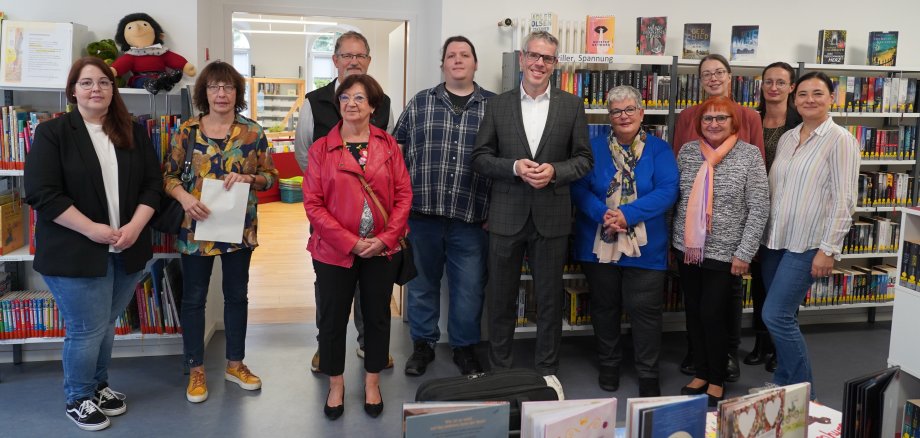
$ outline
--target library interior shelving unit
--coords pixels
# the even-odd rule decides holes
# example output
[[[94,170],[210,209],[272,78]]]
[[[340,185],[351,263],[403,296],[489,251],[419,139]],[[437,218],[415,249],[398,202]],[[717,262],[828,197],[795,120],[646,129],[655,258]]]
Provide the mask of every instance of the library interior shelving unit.
[[[579,95],[583,92],[598,93],[598,89],[571,87],[563,78],[561,72],[582,72],[594,70],[629,70],[635,72],[633,85],[638,85],[644,96],[658,95],[657,99],[646,103],[645,125],[657,123],[667,127],[663,137],[666,141],[673,131],[678,112],[694,103],[683,100],[688,93],[688,84],[693,84],[693,78],[697,73],[698,60],[679,59],[675,56],[589,55],[563,52],[567,50],[578,50],[577,45],[561,41],[559,61],[552,85]],[[841,125],[862,125],[878,128],[908,126],[915,128],[909,138],[904,138],[915,152],[920,128],[920,115],[917,110],[920,102],[918,86],[911,89],[914,108],[898,107],[875,111],[832,111],[835,122]],[[907,173],[912,179],[912,197],[895,202],[869,202],[857,208],[857,215],[873,216],[889,213],[897,215],[897,206],[917,205],[918,171],[915,156],[892,156],[865,154],[859,172],[880,172]],[[877,316],[883,319],[890,317],[892,301],[872,301],[842,304],[801,306],[800,320],[803,324],[838,322],[875,321]],[[790,62],[799,75],[815,70],[823,71],[836,80],[842,76],[853,77],[920,78],[920,69],[848,65],[827,65]],[[868,250],[842,256],[839,267],[857,264],[870,267],[892,261],[897,257],[897,249],[881,251]],[[731,62],[734,84],[744,84],[759,89],[761,72],[768,62]],[[521,76],[518,58],[520,51],[503,53],[502,92],[518,86]],[[593,106],[589,97],[585,110],[590,124],[606,124],[606,108],[602,102]],[[664,330],[684,330],[683,312],[664,312]],[[591,325],[570,325],[567,321],[562,324],[564,333],[591,333]],[[568,283],[583,282],[583,274],[568,273],[564,275]],[[530,323],[517,329],[525,337],[536,330]],[[757,103],[753,92],[743,104],[755,110]],[[611,88],[614,83],[601,83],[599,95],[603,95],[603,87]],[[522,281],[532,281],[529,275],[522,275]],[[658,82],[661,76],[667,77],[667,82]],[[743,309],[746,314],[752,313],[752,308]],[[668,93],[663,99],[659,96],[663,91]],[[655,90],[645,88],[655,86]]]
[[[183,88],[154,96],[141,89],[118,89],[128,108],[134,112],[155,115],[181,112],[184,121],[190,113],[189,89]],[[181,334],[150,334],[132,333],[123,335],[117,335],[113,356],[120,357],[158,355],[174,355],[183,353]],[[0,362],[10,362],[18,364],[24,361],[59,360],[63,337],[38,337],[34,338],[0,340]],[[54,112],[64,112],[67,104],[63,88],[48,88],[20,87],[0,85],[3,92],[2,107],[21,106],[31,110],[44,110]],[[15,272],[12,290],[48,290],[41,276],[31,269],[34,256],[30,253],[28,208],[23,208],[23,219],[26,245],[0,257],[0,261],[7,272]],[[206,340],[222,326],[219,306],[210,306],[207,313]],[[21,179],[24,170],[0,170],[0,177],[18,179],[11,185],[22,189]],[[216,275],[208,294],[215,300],[219,299],[220,289],[220,275]],[[177,253],[156,253],[153,260],[165,258],[179,258]],[[177,361],[177,370],[180,365]]]
[[[288,78],[246,78],[247,86],[248,106],[250,110],[250,118],[256,121],[274,136],[293,137],[299,113],[305,94],[305,83],[304,79]]]
[[[920,243],[920,208],[902,208],[899,257],[898,266],[901,273],[896,285],[890,336],[889,353],[887,361],[890,366],[899,366],[901,370],[896,376],[885,392],[884,401],[884,412],[882,436],[895,436],[900,430],[895,428],[902,423],[903,410],[906,400],[920,397],[920,351],[916,337],[920,330],[920,288],[915,280],[920,274],[918,264],[918,255],[916,250],[908,252],[908,246],[904,242]]]

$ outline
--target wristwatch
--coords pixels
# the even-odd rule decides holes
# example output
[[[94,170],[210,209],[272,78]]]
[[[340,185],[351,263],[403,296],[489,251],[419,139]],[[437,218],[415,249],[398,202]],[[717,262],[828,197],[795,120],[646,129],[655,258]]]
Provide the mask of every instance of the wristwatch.
[[[836,254],[831,251],[826,250],[822,250],[823,254],[828,257],[832,257],[834,260],[839,261],[841,260],[841,256],[840,254]]]

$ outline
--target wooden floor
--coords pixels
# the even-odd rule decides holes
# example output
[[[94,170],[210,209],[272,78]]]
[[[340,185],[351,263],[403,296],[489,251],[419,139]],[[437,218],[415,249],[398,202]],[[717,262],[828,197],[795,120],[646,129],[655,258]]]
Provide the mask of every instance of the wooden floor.
[[[249,313],[248,320],[250,324],[314,322],[315,318],[314,284],[315,276],[310,255],[306,248],[309,232],[303,205],[299,203],[272,202],[258,205],[259,225],[258,234],[259,246],[254,252],[250,269],[249,294]],[[398,304],[401,299],[398,286],[394,291],[394,299],[391,303],[391,312],[394,318],[401,315]]]

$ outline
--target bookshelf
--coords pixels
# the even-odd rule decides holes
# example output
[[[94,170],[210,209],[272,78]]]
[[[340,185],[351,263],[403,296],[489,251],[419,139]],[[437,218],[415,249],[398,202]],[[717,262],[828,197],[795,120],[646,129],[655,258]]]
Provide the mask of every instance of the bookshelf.
[[[247,86],[248,106],[251,118],[259,123],[269,132],[275,135],[293,137],[296,124],[305,93],[305,83],[303,79],[289,78],[246,78]]]
[[[191,114],[189,88],[178,88],[155,96],[141,89],[118,89],[129,109],[137,113],[148,113],[152,115],[171,112],[181,107],[182,118],[186,119]],[[114,357],[157,355],[174,355],[182,353],[181,334],[151,334],[131,333],[116,336]],[[20,339],[0,339],[0,362],[22,363],[25,352],[29,361],[50,360],[59,360],[63,337],[31,337]],[[2,106],[22,105],[36,109],[52,109],[59,112],[66,111],[67,104],[63,88],[51,88],[2,86]],[[29,248],[29,222],[28,209],[24,209],[26,245],[0,256],[0,263],[8,263],[6,270],[14,273],[13,290],[47,289],[40,275],[33,270],[31,265],[34,257]],[[6,170],[0,170],[0,176],[16,180],[15,186],[21,187],[22,170]],[[180,256],[175,253],[155,253],[153,258],[148,264],[148,270],[153,262],[160,259],[174,259]],[[214,331],[220,328],[212,321],[206,332],[206,338],[210,338]],[[209,295],[215,291],[213,284]],[[209,319],[213,312],[208,312]]]

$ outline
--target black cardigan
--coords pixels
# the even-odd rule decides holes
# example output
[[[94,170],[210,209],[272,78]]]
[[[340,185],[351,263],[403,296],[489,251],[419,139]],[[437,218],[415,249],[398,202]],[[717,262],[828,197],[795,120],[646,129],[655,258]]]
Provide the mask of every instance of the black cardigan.
[[[100,277],[107,274],[108,245],[97,243],[77,232],[52,221],[72,205],[94,222],[109,224],[106,196],[100,163],[80,112],[75,110],[66,115],[41,123],[35,131],[35,137],[25,161],[24,181],[26,202],[33,207],[37,215],[35,234],[36,251],[33,268],[43,275],[75,277]],[[130,149],[115,149],[118,166],[120,220],[122,226],[131,220],[139,203],[157,209],[163,192],[163,180],[158,160],[145,129],[134,122],[133,127],[134,148]],[[144,227],[134,245],[120,252],[126,273],[141,271],[152,256],[150,228]]]

